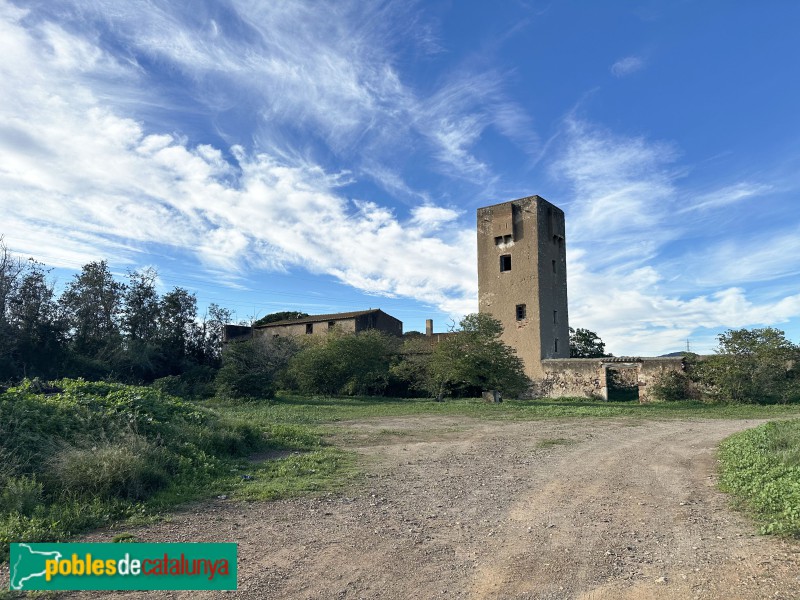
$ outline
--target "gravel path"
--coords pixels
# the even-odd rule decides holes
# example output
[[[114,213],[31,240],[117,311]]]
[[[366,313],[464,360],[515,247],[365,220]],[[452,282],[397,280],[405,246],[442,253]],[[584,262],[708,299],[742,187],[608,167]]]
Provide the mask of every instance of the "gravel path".
[[[679,421],[585,420],[489,423],[460,418],[416,418],[381,419],[348,424],[346,439],[365,458],[366,484],[351,496],[330,495],[322,498],[243,504],[221,499],[175,515],[170,521],[133,531],[141,541],[234,541],[239,543],[239,590],[234,597],[289,599],[497,598],[586,599],[653,598],[800,598],[800,545],[755,534],[753,523],[728,509],[728,498],[716,489],[714,448],[728,434],[756,425],[756,421]],[[116,593],[117,598],[171,597],[207,599],[223,593]],[[99,532],[86,541],[108,540],[112,534]],[[87,592],[69,597],[101,597]]]

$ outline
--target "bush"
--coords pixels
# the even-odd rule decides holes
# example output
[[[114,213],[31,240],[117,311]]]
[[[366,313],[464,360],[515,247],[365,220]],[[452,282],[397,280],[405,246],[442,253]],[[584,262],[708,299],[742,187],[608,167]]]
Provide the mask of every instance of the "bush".
[[[275,395],[278,377],[298,350],[296,341],[291,338],[278,338],[258,337],[254,339],[230,343],[223,352],[222,365],[216,376],[215,387],[218,395],[231,398],[271,398]]]
[[[0,561],[7,556],[7,543],[15,541],[44,541],[62,539],[87,527],[101,525],[139,510],[138,503],[163,490],[164,494],[196,494],[205,483],[230,474],[231,459],[259,450],[266,442],[264,432],[251,424],[224,420],[215,412],[163,393],[154,388],[77,380],[61,380],[46,386],[27,381],[0,394]]]
[[[787,403],[800,401],[800,349],[786,339],[783,331],[771,328],[730,330],[719,336],[719,347],[716,355],[697,362],[690,371],[692,378],[706,394],[718,400],[746,403]]]
[[[502,324],[488,314],[478,313],[465,316],[459,324],[461,329],[435,346],[431,359],[429,383],[431,394],[441,400],[446,395],[474,395],[485,390],[497,390],[510,397],[521,393],[531,384],[524,372],[524,365],[514,350],[500,339],[503,331]]]
[[[20,477],[12,477],[4,481],[0,481],[2,488],[2,493],[0,493],[0,514],[7,513],[17,513],[26,516],[30,516],[36,507],[41,503],[43,495],[43,488],[41,483],[37,482],[35,476],[22,476]]]
[[[371,330],[355,334],[342,332],[334,330],[326,336],[309,340],[304,346],[292,359],[289,365],[289,375],[299,390],[305,394],[381,395],[386,389],[390,380],[390,366],[393,358],[396,354],[399,340],[377,331]]]
[[[656,377],[651,385],[651,394],[654,399],[662,401],[678,401],[696,399],[698,396],[689,377],[685,372],[679,371],[664,371]]]

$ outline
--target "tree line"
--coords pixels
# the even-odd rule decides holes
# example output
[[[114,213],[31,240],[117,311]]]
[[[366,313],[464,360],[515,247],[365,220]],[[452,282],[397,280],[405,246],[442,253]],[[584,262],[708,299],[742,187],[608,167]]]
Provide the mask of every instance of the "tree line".
[[[32,259],[24,260],[10,252],[0,238],[0,383],[14,382],[26,378],[82,377],[95,380],[104,379],[132,383],[150,383],[159,378],[183,376],[187,379],[209,380],[220,365],[223,327],[232,317],[231,312],[214,304],[202,316],[198,316],[196,296],[183,288],[176,287],[162,295],[157,292],[157,272],[150,268],[128,271],[126,282],[116,281],[106,261],[89,262],[68,282],[60,295],[56,294],[47,266]]]
[[[524,390],[529,383],[516,352],[500,340],[502,326],[488,315],[470,314],[461,321],[459,330],[436,346],[416,331],[399,338],[371,330],[354,336],[334,329],[328,336],[306,336],[302,339],[262,337],[230,344],[223,354],[223,329],[233,318],[232,312],[213,303],[202,316],[198,315],[196,296],[180,286],[159,295],[155,269],[129,270],[126,281],[115,280],[106,261],[88,262],[57,295],[46,264],[13,256],[0,239],[0,383],[12,384],[23,379],[82,378],[154,385],[179,396],[272,397],[277,389],[309,394],[431,396],[441,399],[449,395],[474,396],[489,388],[514,395]],[[296,312],[281,312],[261,318],[256,324],[308,315]]]

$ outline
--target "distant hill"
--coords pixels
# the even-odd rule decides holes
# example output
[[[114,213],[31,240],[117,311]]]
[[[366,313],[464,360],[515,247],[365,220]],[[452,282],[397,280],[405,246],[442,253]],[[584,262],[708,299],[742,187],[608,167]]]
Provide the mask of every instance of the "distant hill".
[[[674,352],[666,354],[660,355],[660,357],[677,357],[684,356],[688,353],[685,351],[676,351],[678,352]]]

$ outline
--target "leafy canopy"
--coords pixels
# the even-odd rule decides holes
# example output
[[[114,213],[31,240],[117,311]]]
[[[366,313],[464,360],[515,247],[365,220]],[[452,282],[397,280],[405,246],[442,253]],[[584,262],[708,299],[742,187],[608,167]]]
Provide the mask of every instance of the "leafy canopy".
[[[574,329],[570,326],[569,330],[570,334],[570,358],[596,358],[608,356],[605,352],[605,344],[597,334],[590,330],[582,328]]]
[[[516,395],[525,390],[530,383],[524,372],[523,362],[516,354],[515,350],[503,342],[500,338],[503,332],[502,324],[496,319],[485,313],[474,313],[465,316],[459,323],[460,330],[445,339],[434,348],[431,358],[430,369],[429,388],[439,400],[449,394],[458,394],[487,390],[497,390],[506,395]]]

